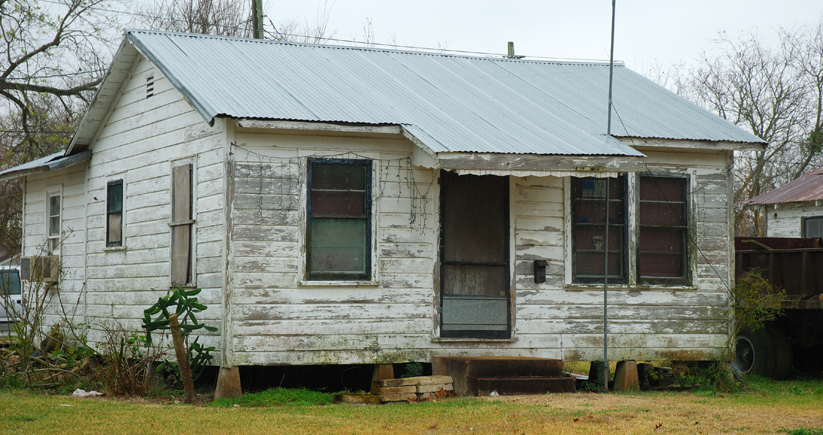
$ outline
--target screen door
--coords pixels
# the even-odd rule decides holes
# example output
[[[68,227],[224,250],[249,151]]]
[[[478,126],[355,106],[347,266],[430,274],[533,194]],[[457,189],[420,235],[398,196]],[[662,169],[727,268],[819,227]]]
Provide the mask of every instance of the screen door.
[[[461,175],[443,171],[441,175],[441,337],[510,338],[509,300],[510,282],[509,259],[509,177]]]

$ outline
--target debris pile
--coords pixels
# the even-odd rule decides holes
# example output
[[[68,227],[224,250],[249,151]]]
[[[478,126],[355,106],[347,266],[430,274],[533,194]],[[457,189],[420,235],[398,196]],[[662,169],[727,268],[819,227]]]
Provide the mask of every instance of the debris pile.
[[[389,379],[377,380],[373,382],[371,393],[380,397],[382,402],[414,401],[427,400],[437,397],[437,394],[443,392],[450,392],[454,390],[452,376],[424,376],[393,379]]]

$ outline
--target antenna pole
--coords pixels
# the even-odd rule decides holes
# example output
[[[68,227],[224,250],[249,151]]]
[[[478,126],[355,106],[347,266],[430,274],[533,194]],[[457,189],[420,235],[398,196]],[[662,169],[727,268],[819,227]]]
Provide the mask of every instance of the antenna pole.
[[[612,16],[611,39],[610,54],[609,77],[608,100],[607,132],[607,136],[611,134],[611,123],[612,101],[612,88],[613,78],[614,56],[614,38],[615,20],[616,0],[612,0]]]
[[[604,387],[607,392],[610,373],[608,353],[608,283],[609,261],[609,221],[610,177],[606,177],[606,181],[605,202],[605,229],[604,252],[604,324],[604,347],[603,351],[604,361]],[[611,134],[612,91],[614,56],[614,38],[615,20],[616,0],[612,0],[612,16],[611,39],[610,55],[609,78],[608,103],[607,130],[607,135]]]

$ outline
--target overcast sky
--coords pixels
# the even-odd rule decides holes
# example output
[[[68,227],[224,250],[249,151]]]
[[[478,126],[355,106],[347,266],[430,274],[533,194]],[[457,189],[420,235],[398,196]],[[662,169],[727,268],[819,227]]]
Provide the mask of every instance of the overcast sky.
[[[328,0],[327,5],[330,9],[329,29],[337,31],[334,38],[362,40],[364,20],[370,17],[376,42],[435,48],[445,45],[448,49],[500,53],[505,53],[507,41],[514,41],[517,54],[560,58],[608,60],[611,12],[611,0],[577,0],[555,1],[520,0],[489,1],[485,0]],[[756,29],[766,37],[773,37],[775,28],[802,25],[817,25],[823,12],[822,0],[617,0],[615,58],[640,73],[656,62],[664,65],[681,62],[693,63],[703,49],[710,50],[719,32],[724,31],[732,37]],[[293,18],[300,22],[314,22],[319,8],[323,9],[323,0],[264,0],[265,14],[276,24]]]

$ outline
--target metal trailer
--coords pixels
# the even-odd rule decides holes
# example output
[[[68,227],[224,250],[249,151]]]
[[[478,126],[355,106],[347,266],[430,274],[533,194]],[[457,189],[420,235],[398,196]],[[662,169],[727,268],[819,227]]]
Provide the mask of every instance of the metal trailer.
[[[742,330],[737,336],[735,368],[741,372],[747,372],[783,380],[791,374],[792,368],[803,373],[820,373],[823,368],[823,238],[812,238],[735,237],[736,263],[734,276],[739,277],[747,271],[755,269],[775,287],[786,290],[786,300],[782,303],[783,315],[758,330]]]

